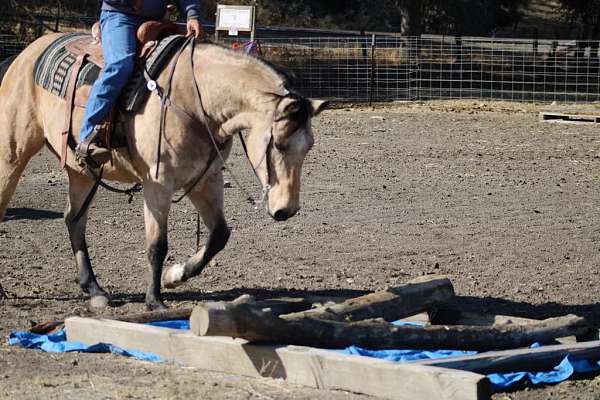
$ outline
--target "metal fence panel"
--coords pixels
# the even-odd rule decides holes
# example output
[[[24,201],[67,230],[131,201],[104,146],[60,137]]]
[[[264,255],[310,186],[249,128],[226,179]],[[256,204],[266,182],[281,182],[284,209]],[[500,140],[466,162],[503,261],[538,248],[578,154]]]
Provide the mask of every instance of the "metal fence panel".
[[[414,37],[382,36],[321,37],[272,37],[259,40],[263,57],[291,73],[294,86],[307,96],[345,101],[376,101],[454,99],[502,100],[529,102],[600,102],[600,76],[599,41],[565,41],[429,36]],[[0,60],[18,52],[26,45],[11,35],[0,35]]]
[[[283,66],[295,75],[295,86],[309,96],[351,101],[371,101],[453,99],[504,100],[530,102],[585,102],[600,101],[600,82],[598,50],[599,42],[508,40],[483,38],[433,37],[405,37],[386,36],[382,37],[317,38],[271,38],[260,41],[264,58]]]
[[[26,43],[19,40],[14,36],[5,34],[0,34],[0,61],[1,61],[11,56],[18,54],[26,47]]]

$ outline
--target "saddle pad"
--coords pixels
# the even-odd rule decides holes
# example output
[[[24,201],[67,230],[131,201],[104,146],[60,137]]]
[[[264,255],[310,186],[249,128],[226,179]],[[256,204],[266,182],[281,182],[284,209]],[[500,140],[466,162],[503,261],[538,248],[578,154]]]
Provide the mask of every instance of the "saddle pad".
[[[71,33],[60,37],[51,44],[40,56],[36,61],[34,69],[34,77],[37,84],[52,93],[62,98],[66,98],[67,85],[76,57],[66,50],[66,45],[70,42],[81,38],[86,33]],[[138,64],[132,76],[120,95],[118,106],[122,111],[136,112],[146,100],[149,92],[146,87],[146,83],[143,73],[142,66]],[[145,65],[151,77],[155,78],[168,63],[175,52],[185,40],[185,36],[173,35],[162,39],[155,50],[148,58]],[[82,68],[77,79],[77,88],[87,84],[93,84],[102,70],[95,64],[88,62]]]
[[[71,73],[76,57],[67,51],[64,47],[69,43],[86,35],[83,33],[70,33],[58,38],[48,47],[44,51],[36,61],[34,68],[34,79],[37,84],[52,93],[62,98],[65,98],[68,84],[68,79]]]

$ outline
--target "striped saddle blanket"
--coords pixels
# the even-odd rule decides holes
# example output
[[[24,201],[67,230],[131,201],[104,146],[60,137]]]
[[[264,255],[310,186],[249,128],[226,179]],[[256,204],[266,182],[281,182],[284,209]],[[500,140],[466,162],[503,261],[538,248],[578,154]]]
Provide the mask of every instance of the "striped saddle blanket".
[[[77,57],[70,53],[66,47],[69,43],[90,35],[86,33],[71,33],[60,37],[51,44],[40,56],[36,62],[34,69],[34,77],[37,84],[52,93],[62,98],[66,97],[69,78]],[[121,111],[134,112],[139,110],[141,105],[146,101],[149,92],[146,86],[146,81],[143,74],[143,67],[138,64],[131,78],[122,92],[117,105]],[[168,63],[177,50],[186,39],[180,35],[171,35],[161,40],[155,49],[145,61],[145,66],[152,78],[156,78],[161,71]],[[81,69],[77,81],[76,87],[79,88],[85,85],[92,85],[98,77],[101,71],[100,67],[91,62],[87,62]]]

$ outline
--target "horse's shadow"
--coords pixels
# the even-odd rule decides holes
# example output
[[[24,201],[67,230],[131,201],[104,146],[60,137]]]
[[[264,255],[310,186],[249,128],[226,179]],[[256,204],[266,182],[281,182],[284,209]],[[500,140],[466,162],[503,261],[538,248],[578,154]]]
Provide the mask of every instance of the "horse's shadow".
[[[456,296],[451,303],[452,309],[457,309],[468,312],[474,312],[498,315],[507,315],[535,319],[544,319],[569,314],[573,314],[586,317],[593,326],[600,327],[600,303],[584,304],[577,305],[552,302],[535,304],[494,297]],[[207,293],[195,291],[167,292],[163,294],[165,299],[169,302],[181,303],[186,302],[213,301],[227,301],[232,300],[244,294],[250,294],[258,300],[280,298],[299,298],[356,297],[369,293],[368,291],[351,289],[337,289],[303,290],[279,288],[268,289],[264,288],[247,288],[241,287]],[[122,293],[113,293],[111,297],[114,305],[118,306],[130,303],[144,303],[144,294]]]
[[[247,288],[241,287],[227,290],[211,292],[188,291],[174,292],[163,292],[163,297],[166,301],[179,303],[186,302],[215,301],[230,301],[242,295],[247,294],[252,296],[258,300],[281,298],[304,298],[308,297],[315,298],[321,297],[325,298],[332,297],[357,297],[370,292],[363,290],[343,289],[303,290],[279,288],[268,289],[264,288]],[[140,293],[111,293],[111,303],[117,307],[129,303],[144,302],[145,296]]]
[[[29,208],[8,208],[5,217],[5,221],[16,220],[45,220],[58,219],[63,217],[63,213],[47,210],[41,210]]]

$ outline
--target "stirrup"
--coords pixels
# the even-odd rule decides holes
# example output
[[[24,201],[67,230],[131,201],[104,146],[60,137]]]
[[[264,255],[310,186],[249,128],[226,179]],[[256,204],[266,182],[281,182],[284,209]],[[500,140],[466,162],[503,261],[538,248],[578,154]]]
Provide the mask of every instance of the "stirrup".
[[[90,168],[96,170],[111,159],[111,153],[109,149],[102,147],[98,146],[93,143],[89,143],[83,142],[76,146],[75,153],[75,158],[78,164],[84,167]]]
[[[111,152],[108,148],[102,147],[95,143],[95,140],[98,135],[105,127],[100,126],[95,126],[91,135],[83,141],[78,144],[75,149],[75,159],[81,166],[93,169],[98,169],[105,163],[111,159]]]

